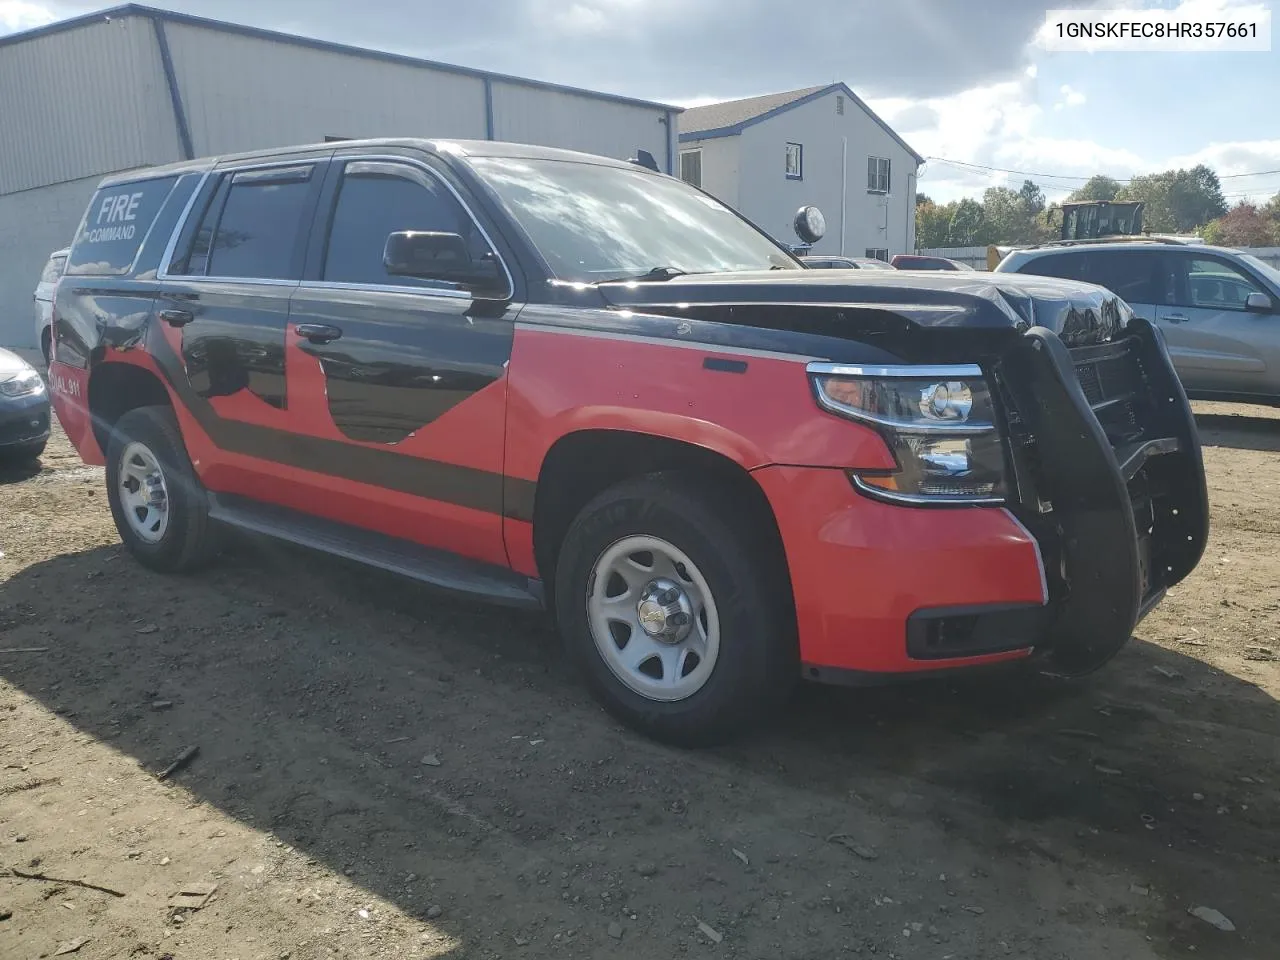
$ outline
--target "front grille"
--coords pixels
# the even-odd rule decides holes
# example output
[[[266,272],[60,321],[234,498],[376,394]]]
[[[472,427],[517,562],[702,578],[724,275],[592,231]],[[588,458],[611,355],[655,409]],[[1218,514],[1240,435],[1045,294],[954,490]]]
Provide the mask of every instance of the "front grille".
[[[1150,403],[1146,393],[1146,380],[1130,341],[1126,340],[1113,343],[1070,350],[1078,383],[1114,448],[1143,440],[1145,423],[1149,418]]]

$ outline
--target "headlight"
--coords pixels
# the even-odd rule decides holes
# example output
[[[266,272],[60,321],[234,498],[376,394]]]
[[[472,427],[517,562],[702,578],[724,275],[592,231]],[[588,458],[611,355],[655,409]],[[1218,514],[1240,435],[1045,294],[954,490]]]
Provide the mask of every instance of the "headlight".
[[[27,369],[8,379],[0,381],[0,395],[13,398],[42,393],[45,388],[42,378],[34,369]]]
[[[907,503],[1002,503],[1007,493],[1004,452],[989,388],[980,368],[973,365],[876,367],[813,363],[808,368],[819,404],[832,413],[871,424],[881,433],[899,463],[897,472],[856,473],[853,480],[860,490],[878,498]]]

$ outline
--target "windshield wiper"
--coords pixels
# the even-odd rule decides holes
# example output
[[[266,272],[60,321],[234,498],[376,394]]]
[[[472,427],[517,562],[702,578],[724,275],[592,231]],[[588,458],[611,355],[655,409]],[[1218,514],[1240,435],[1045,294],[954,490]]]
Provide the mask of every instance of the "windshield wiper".
[[[666,281],[678,276],[686,275],[687,272],[671,266],[657,266],[640,275],[611,278],[607,280],[597,281],[600,283],[629,282]]]

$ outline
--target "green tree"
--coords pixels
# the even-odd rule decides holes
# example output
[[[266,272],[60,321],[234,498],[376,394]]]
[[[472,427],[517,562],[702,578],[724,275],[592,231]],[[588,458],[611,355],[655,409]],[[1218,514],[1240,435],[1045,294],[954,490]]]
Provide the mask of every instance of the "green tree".
[[[1092,177],[1081,187],[1068,196],[1068,202],[1094,201],[1109,201],[1114,200],[1121,189],[1121,183],[1111,178],[1100,174]]]
[[[1227,213],[1227,207],[1217,175],[1208,166],[1198,165],[1192,168],[1166,171],[1135,178],[1118,192],[1116,199],[1144,201],[1143,223],[1146,231],[1187,233]]]
[[[954,204],[938,205],[926,198],[926,202],[916,205],[916,247],[922,249],[942,247],[948,244],[948,233]]]
[[[918,206],[926,204],[933,204],[933,200],[926,194],[919,192],[916,195],[916,205]]]
[[[1047,227],[1044,221],[1045,201],[1042,188],[1027,179],[1017,191],[1006,187],[995,187],[985,190],[982,203],[987,238],[984,242],[1002,244],[1017,244],[1038,242],[1046,237]]]
[[[988,229],[985,220],[985,207],[968,197],[954,204],[947,231],[947,246],[974,246],[988,243]]]

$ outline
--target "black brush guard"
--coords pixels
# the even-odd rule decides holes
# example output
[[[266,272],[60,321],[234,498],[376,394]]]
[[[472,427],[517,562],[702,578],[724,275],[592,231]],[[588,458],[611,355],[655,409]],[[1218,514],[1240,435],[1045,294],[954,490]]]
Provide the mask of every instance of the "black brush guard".
[[[1077,676],[1099,668],[1123,646],[1142,617],[1198,564],[1208,537],[1208,500],[1200,448],[1193,415],[1157,327],[1135,317],[1113,342],[1070,349],[1048,328],[1032,327],[994,370],[997,387],[1003,395],[1016,500],[1010,507],[1040,544],[1049,596],[1046,626],[1036,650],[1052,672]]]

